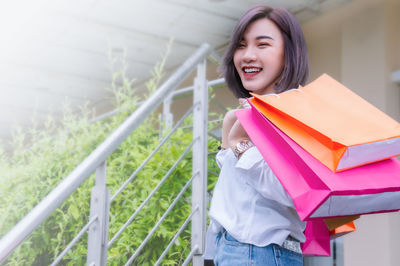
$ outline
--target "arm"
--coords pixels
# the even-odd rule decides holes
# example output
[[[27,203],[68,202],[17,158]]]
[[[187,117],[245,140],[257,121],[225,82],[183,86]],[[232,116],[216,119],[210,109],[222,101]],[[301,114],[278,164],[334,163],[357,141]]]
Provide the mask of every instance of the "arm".
[[[222,131],[222,142],[221,147],[224,149],[226,149],[230,147],[229,140],[229,134],[233,126],[237,120],[237,119],[234,113],[235,110],[229,110],[225,115],[223,120]]]
[[[222,132],[222,142],[221,147],[225,149],[230,147],[233,148],[235,147],[237,143],[243,140],[249,140],[249,138],[247,134],[237,119],[234,113],[237,110],[231,110],[226,113],[226,114],[223,121]]]
[[[222,142],[221,146],[223,149],[232,148],[233,151],[237,144],[242,141],[249,140],[250,139],[246,132],[240,124],[236,117],[235,112],[237,110],[231,110],[226,113],[222,126]],[[239,98],[239,104],[245,108],[249,108],[249,105],[246,99],[242,98]]]
[[[234,150],[237,144],[242,141],[249,140],[249,138],[247,134],[237,119],[234,113],[237,110],[231,110],[226,113],[226,114],[223,121],[222,136],[222,142],[221,147],[225,149],[230,147]],[[239,102],[239,103],[242,107],[247,108],[249,107],[246,99],[240,97]]]
[[[235,145],[241,141],[248,140],[251,140],[241,125],[238,120],[236,120],[231,129],[229,133],[229,138],[228,136],[229,142],[229,147],[231,147],[233,149],[237,146]]]

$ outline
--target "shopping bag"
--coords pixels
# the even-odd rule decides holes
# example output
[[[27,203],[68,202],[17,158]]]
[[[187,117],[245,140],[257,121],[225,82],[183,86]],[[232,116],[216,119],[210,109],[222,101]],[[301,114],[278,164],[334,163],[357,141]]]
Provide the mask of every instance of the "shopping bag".
[[[302,252],[304,256],[330,256],[331,252],[330,245],[330,233],[328,229],[323,220],[317,219],[318,220],[308,221],[304,233],[306,240],[304,243],[301,243]]]
[[[330,237],[330,239],[335,239],[342,236],[355,231],[356,229],[354,222],[350,222],[348,223],[347,223],[331,230],[329,231]]]
[[[348,216],[331,218],[323,219],[329,231],[331,231],[342,226],[350,223],[359,218],[360,218],[360,215],[355,215],[357,216]]]
[[[326,222],[320,219],[315,219],[307,222],[306,228],[304,232],[306,238],[305,242],[301,244],[302,250],[304,256],[330,256],[331,252],[330,245],[330,240],[332,240],[347,234],[355,231],[356,229],[354,222],[350,222],[339,226],[331,230],[327,227]]]
[[[400,163],[397,159],[393,158],[362,166],[352,169],[336,173],[327,168],[278,129],[254,108],[239,110],[235,113],[241,124],[271,169],[290,196],[301,219],[306,220],[373,213],[400,210]]]
[[[400,155],[400,124],[347,88],[329,76],[325,74],[306,86],[276,94],[261,96],[254,94],[251,100],[254,106],[274,124],[297,143],[330,169],[336,172],[352,168],[369,163]]]

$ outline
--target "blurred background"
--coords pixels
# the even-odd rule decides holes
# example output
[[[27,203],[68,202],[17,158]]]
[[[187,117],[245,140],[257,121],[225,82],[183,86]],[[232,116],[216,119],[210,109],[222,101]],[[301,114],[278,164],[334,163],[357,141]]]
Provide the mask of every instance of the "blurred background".
[[[18,124],[23,130],[29,130],[34,121],[40,126],[50,114],[57,120],[62,118],[64,105],[68,104],[73,112],[79,112],[82,105],[87,104],[99,116],[112,112],[114,107],[110,87],[113,72],[125,67],[127,76],[134,80],[133,84],[139,95],[155,64],[162,59],[168,42],[173,39],[170,53],[166,62],[167,77],[204,42],[209,43],[221,56],[227,46],[231,32],[238,18],[252,5],[263,3],[273,6],[282,6],[293,12],[301,23],[308,44],[311,72],[309,82],[326,72],[399,122],[400,114],[400,0],[267,0],[263,1],[245,0],[151,0],[145,1],[107,0],[47,0],[25,1],[1,1],[0,9],[0,139],[10,152],[13,127]],[[400,213],[395,213],[364,216],[356,221],[357,231],[342,238],[338,243],[341,249],[335,255],[335,265],[400,265]],[[219,87],[211,104],[210,111],[223,114],[227,108],[237,106],[236,100],[226,88]],[[192,101],[192,97],[180,97],[172,108],[174,116],[179,117]],[[219,78],[218,64],[210,62],[207,67],[208,80]],[[188,86],[194,82],[192,75],[180,87]],[[333,265],[332,259],[328,262],[321,262],[315,265]]]

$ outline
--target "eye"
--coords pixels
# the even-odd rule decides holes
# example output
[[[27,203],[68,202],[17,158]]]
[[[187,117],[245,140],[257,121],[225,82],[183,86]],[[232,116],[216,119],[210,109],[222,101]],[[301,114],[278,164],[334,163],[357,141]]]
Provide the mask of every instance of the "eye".
[[[270,46],[270,44],[265,42],[261,42],[263,43],[259,43],[258,46],[261,47],[266,47]]]
[[[240,43],[237,45],[237,49],[244,48],[246,46],[245,43]]]

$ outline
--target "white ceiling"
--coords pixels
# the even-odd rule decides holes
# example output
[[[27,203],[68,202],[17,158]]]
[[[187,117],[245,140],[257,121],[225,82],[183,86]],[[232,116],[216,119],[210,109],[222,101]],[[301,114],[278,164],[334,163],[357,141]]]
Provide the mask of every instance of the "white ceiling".
[[[156,62],[160,60],[170,37],[174,38],[172,49],[166,67],[171,70],[181,63],[203,42],[208,42],[221,53],[228,40],[233,27],[242,13],[254,4],[265,3],[274,6],[283,6],[294,12],[300,21],[304,21],[327,10],[350,0],[267,0],[263,1],[245,0],[119,0],[25,0],[8,1],[0,2],[0,138],[9,140],[12,125],[18,122],[23,128],[30,127],[32,114],[36,112],[37,119],[42,122],[50,112],[57,117],[61,116],[62,104],[67,97],[72,108],[80,107],[87,101],[101,113],[112,108],[109,98],[110,94],[106,89],[111,82],[111,57],[125,57],[128,65],[128,77],[136,79],[137,84],[141,84],[150,75],[150,71]]]

